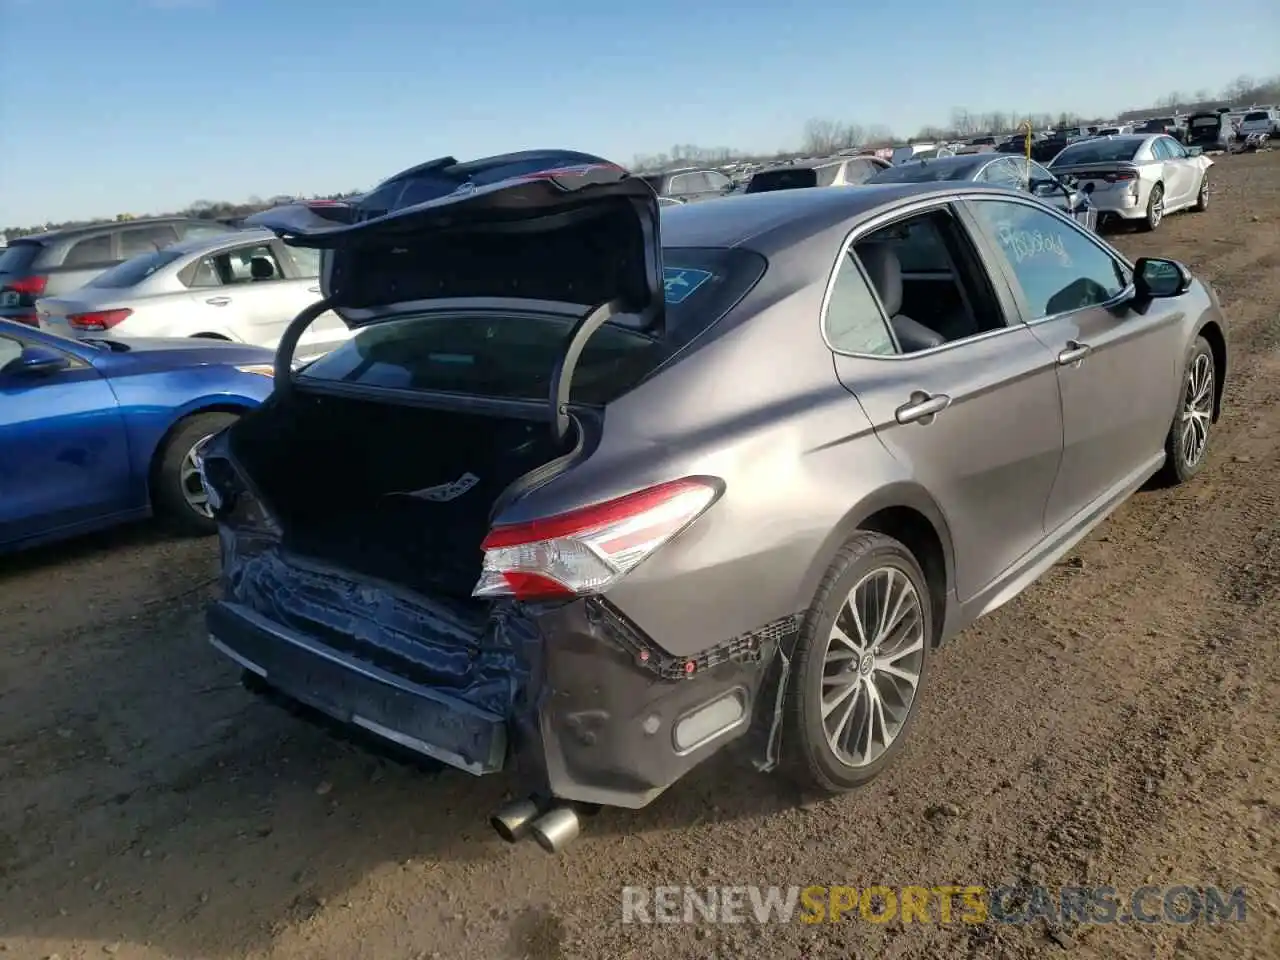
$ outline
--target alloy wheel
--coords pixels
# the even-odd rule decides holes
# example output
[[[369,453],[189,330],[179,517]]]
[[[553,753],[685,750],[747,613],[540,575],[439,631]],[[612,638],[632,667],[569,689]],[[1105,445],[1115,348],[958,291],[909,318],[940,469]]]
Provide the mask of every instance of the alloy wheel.
[[[891,746],[906,723],[920,681],[925,652],[924,620],[921,598],[912,580],[899,568],[885,566],[868,573],[850,590],[833,623],[824,653],[821,701],[822,724],[829,748],[840,762],[850,767],[865,767],[875,762]]]
[[[1153,195],[1149,203],[1149,211],[1148,216],[1152,229],[1158,226],[1162,220],[1164,214],[1163,191],[1156,187]]]
[[[179,473],[179,483],[184,500],[193,511],[203,517],[212,518],[213,510],[203,484],[198,463],[198,457],[202,446],[211,439],[212,435],[201,438],[189,449],[184,458]]]
[[[1194,357],[1187,375],[1182,418],[1182,434],[1181,438],[1182,456],[1187,467],[1192,468],[1199,464],[1206,450],[1213,409],[1214,373],[1211,357],[1205,353],[1198,353]]]
[[[1203,209],[1207,206],[1209,199],[1209,182],[1206,174],[1202,179],[1197,202],[1198,206]]]

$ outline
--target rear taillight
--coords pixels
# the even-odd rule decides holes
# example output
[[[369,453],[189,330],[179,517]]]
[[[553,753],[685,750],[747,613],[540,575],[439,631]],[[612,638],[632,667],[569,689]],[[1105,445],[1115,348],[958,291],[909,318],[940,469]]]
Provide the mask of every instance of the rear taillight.
[[[1112,183],[1136,180],[1138,174],[1134,171],[1117,171],[1104,174],[1103,178],[1107,183]]]
[[[74,329],[85,331],[105,331],[117,325],[129,317],[133,313],[129,308],[81,313],[67,315],[68,324]]]
[[[44,275],[32,275],[5,282],[4,290],[13,292],[30,297],[35,297],[43,294],[47,285],[48,277]]]
[[[477,597],[512,597],[526,599],[580,596],[602,592],[679,534],[713,504],[722,491],[722,484],[710,478],[685,478],[638,491],[624,497],[539,520],[495,526],[482,543],[484,554],[483,571],[472,593]]]

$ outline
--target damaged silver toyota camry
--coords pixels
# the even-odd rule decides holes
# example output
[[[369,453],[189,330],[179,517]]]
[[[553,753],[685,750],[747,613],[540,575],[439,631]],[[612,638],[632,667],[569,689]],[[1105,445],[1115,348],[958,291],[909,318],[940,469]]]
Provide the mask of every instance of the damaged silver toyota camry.
[[[495,812],[492,823],[508,841],[529,835],[553,853],[577,836],[583,812],[605,805],[639,809],[713,753],[735,742],[761,771],[784,765],[808,789],[850,790],[890,764],[907,736],[934,645],[1017,593],[1162,465],[1180,480],[1199,469],[1226,370],[1215,299],[1172,261],[1127,262],[1101,240],[1032,199],[962,183],[765,193],[663,210],[646,182],[595,156],[546,150],[461,163],[447,157],[401,173],[352,204],[292,205],[256,217],[291,244],[321,249],[323,299],[297,317],[279,344],[274,395],[203,449],[199,467],[220,528],[224,597],[207,612],[211,643],[243,667],[250,687],[477,776],[513,769],[526,799]],[[1056,372],[1082,370],[1079,343],[1062,355],[1042,311],[1073,318],[1070,336],[1092,336],[1109,369],[1145,372],[1066,390]],[[328,356],[297,367],[292,355],[306,326],[331,308],[357,333]],[[1022,235],[1039,236],[1062,270],[1019,286]],[[1123,313],[1124,337],[1108,334]]]

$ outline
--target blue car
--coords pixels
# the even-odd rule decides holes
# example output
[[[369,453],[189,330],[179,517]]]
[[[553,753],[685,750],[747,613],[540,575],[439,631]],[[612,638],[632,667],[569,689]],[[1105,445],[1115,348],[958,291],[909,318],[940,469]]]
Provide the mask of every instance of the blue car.
[[[217,530],[194,463],[199,445],[265,399],[272,391],[271,350],[216,340],[69,340],[0,318],[0,553],[22,548],[157,514],[180,532],[197,536]]]

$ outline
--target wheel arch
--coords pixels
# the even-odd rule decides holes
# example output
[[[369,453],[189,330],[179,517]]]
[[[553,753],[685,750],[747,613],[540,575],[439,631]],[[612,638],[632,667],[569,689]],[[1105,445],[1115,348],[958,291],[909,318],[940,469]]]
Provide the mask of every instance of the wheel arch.
[[[147,503],[154,509],[154,501],[155,480],[169,442],[181,427],[193,417],[210,413],[226,413],[241,416],[253,409],[252,405],[231,400],[224,400],[185,410],[171,422],[155,443],[150,455],[146,477]]]
[[[857,504],[849,510],[827,537],[803,578],[801,606],[807,605],[841,547],[859,530],[878,532],[898,540],[909,549],[923,570],[929,588],[934,627],[932,641],[936,645],[945,634],[945,622],[954,580],[954,550],[949,528],[944,515],[931,495],[917,485],[903,482],[889,485]]]

